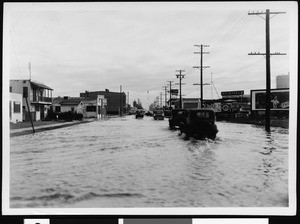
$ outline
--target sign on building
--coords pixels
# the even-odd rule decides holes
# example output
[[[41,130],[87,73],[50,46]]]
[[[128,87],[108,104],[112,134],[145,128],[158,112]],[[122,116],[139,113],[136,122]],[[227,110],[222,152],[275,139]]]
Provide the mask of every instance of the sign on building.
[[[270,104],[270,109],[273,110],[289,110],[289,89],[273,89],[271,90],[270,99],[271,103]],[[265,103],[266,97],[266,90],[251,90],[251,110],[265,110],[266,108],[266,101]]]
[[[174,95],[178,95],[178,89],[171,89],[171,94]]]
[[[239,90],[235,91],[227,91],[221,92],[222,97],[225,98],[235,98],[240,97],[244,95],[244,91],[242,90]]]

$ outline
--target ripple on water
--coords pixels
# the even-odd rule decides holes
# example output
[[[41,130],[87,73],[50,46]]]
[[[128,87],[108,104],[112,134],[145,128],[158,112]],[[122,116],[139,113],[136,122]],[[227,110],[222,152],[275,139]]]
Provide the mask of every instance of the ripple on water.
[[[133,116],[88,123],[72,127],[53,130],[48,132],[41,132],[36,135],[15,137],[11,140],[10,163],[11,167],[10,186],[11,207],[73,207],[84,205],[78,202],[85,202],[84,206],[89,207],[97,206],[112,207],[147,207],[176,206],[180,207],[201,206],[268,206],[275,207],[287,204],[288,186],[288,132],[284,129],[275,129],[268,135],[263,128],[250,125],[225,123],[221,122],[217,123],[219,131],[215,140],[184,140],[184,136],[179,136],[177,131],[168,130],[168,120],[155,122],[151,116],[137,121]]]

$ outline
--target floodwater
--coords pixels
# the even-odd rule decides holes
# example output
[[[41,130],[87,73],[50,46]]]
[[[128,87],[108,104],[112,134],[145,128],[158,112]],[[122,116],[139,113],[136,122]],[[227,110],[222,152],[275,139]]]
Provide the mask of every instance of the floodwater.
[[[219,132],[215,140],[185,140],[183,135],[179,136],[177,131],[168,130],[168,119],[157,121],[150,117],[137,119],[133,116],[111,118],[59,129],[11,138],[10,159],[10,208],[69,208],[84,207],[88,208],[135,207],[283,207],[288,206],[288,129],[278,128],[273,128],[269,135],[263,128],[252,125],[217,122]]]

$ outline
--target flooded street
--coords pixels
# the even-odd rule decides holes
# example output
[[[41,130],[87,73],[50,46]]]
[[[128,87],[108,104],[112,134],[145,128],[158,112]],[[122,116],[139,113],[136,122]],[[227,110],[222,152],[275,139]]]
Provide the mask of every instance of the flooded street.
[[[10,208],[36,207],[68,208],[81,207],[95,208],[111,207],[255,207],[288,206],[288,129],[272,128],[271,134],[267,134],[262,127],[257,127],[253,125],[216,122],[219,130],[216,140],[184,140],[184,136],[179,136],[177,131],[171,131],[168,127],[168,119],[161,121],[155,121],[152,116],[136,120],[134,116],[119,117],[28,135],[11,138],[10,161]]]

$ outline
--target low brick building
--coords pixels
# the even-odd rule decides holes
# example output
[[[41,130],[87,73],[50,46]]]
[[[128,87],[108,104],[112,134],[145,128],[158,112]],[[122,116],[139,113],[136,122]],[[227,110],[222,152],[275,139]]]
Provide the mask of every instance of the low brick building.
[[[116,115],[125,114],[126,110],[126,95],[123,91],[122,93],[118,92],[111,92],[107,89],[104,91],[87,91],[83,93],[80,93],[80,97],[94,97],[102,94],[107,101],[107,105],[106,112],[108,115]]]

